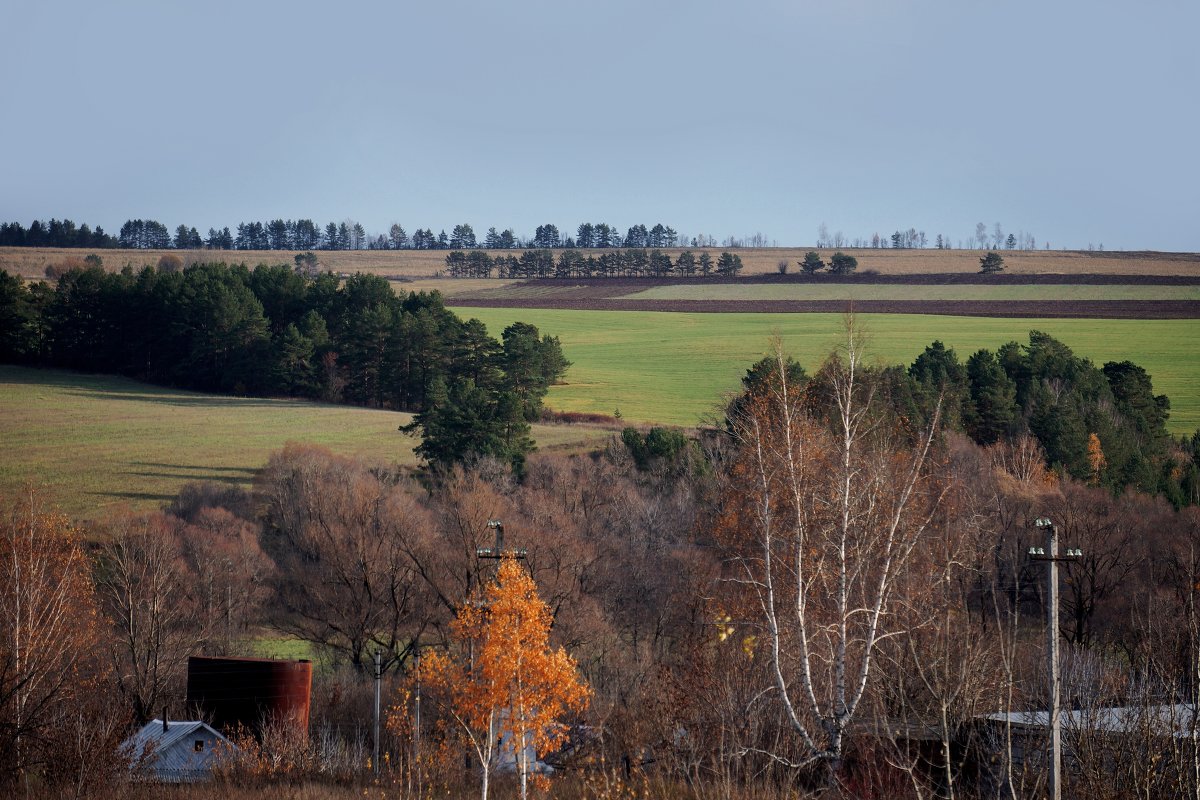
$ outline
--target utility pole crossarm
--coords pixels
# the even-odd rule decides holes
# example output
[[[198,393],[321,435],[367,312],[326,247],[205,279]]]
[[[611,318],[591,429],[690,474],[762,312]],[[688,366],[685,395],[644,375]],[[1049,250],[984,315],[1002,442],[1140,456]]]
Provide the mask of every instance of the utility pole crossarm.
[[[498,559],[507,558],[524,559],[528,556],[525,548],[505,550],[504,545],[504,533],[503,524],[498,520],[489,520],[487,526],[496,530],[495,546],[490,548],[478,548],[475,555],[480,559]]]

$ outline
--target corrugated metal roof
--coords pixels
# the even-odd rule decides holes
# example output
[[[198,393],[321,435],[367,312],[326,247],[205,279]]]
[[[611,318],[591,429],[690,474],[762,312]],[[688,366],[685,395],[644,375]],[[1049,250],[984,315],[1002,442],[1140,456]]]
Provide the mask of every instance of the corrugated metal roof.
[[[149,756],[145,768],[153,778],[168,782],[190,782],[208,779],[219,743],[231,747],[226,737],[202,721],[169,721],[165,731],[162,719],[154,719],[124,742],[138,764],[144,756]]]
[[[1195,707],[1189,704],[1110,707],[1104,708],[1060,711],[1060,722],[1065,729],[1088,730],[1110,733],[1128,733],[1147,729],[1160,736],[1190,737],[1194,726],[1200,723],[1195,716]],[[1028,727],[1045,728],[1049,726],[1049,711],[1020,711],[1016,712],[1000,712],[984,715],[981,719]]]

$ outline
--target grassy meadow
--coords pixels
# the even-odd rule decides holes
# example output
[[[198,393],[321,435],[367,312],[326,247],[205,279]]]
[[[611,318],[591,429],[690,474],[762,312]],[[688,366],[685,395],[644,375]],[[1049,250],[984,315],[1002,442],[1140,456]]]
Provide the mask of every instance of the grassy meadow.
[[[390,463],[414,464],[416,439],[396,430],[411,419],[409,414],[289,400],[221,397],[151,386],[116,377],[0,366],[0,495],[11,495],[29,481],[43,488],[52,502],[72,517],[93,518],[121,506],[139,509],[158,507],[172,499],[184,483],[205,480],[246,486],[271,454],[289,442],[313,442],[338,452]],[[590,426],[537,425],[532,433],[541,449],[577,448],[603,439],[610,432]]]
[[[612,414],[617,409],[626,420],[693,425],[715,410],[722,395],[735,390],[747,366],[768,352],[770,336],[780,334],[786,350],[811,370],[840,342],[843,320],[840,314],[811,314],[634,312],[483,308],[458,308],[456,314],[481,319],[494,334],[519,319],[559,337],[565,354],[573,363],[564,385],[552,387],[546,403],[555,409]],[[993,349],[1008,341],[1027,342],[1030,329],[1042,330],[1064,341],[1078,354],[1097,362],[1132,360],[1152,375],[1156,392],[1170,395],[1172,406],[1169,428],[1177,434],[1190,433],[1200,426],[1200,320],[1011,319],[922,315],[862,315],[857,320],[866,328],[871,356],[881,363],[910,363],[926,345],[938,338],[955,349],[962,360],[981,347]]]

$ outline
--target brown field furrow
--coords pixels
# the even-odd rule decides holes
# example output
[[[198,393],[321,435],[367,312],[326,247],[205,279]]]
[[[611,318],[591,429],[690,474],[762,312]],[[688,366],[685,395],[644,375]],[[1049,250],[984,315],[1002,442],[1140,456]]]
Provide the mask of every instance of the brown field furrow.
[[[476,307],[710,313],[840,313],[852,310],[861,313],[1005,317],[1148,319],[1200,319],[1200,301],[1142,301],[1136,300],[1094,301],[785,301],[663,300],[625,300],[602,297],[460,297],[454,297],[453,304],[459,307]]]
[[[676,285],[744,285],[748,283],[770,285],[981,285],[990,286],[1019,285],[1134,285],[1193,286],[1200,285],[1200,275],[1099,274],[1092,273],[1066,274],[1029,274],[1017,276],[975,273],[875,274],[856,273],[848,275],[819,274],[815,275],[759,275],[732,278],[718,277],[671,277],[667,278],[645,277],[543,279],[497,282],[497,287],[489,287],[486,280],[472,280],[473,292],[459,291],[457,295],[474,297],[540,295],[569,298],[580,297],[616,297],[659,286]],[[452,287],[471,279],[456,280],[447,278],[437,282]]]

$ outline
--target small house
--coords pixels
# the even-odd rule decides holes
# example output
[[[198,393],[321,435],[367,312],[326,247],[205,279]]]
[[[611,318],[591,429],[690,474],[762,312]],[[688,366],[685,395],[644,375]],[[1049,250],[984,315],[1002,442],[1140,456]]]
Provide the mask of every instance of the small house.
[[[209,780],[214,763],[222,749],[232,747],[224,735],[202,721],[172,721],[154,719],[124,742],[135,764],[147,778],[166,783],[188,783]]]

